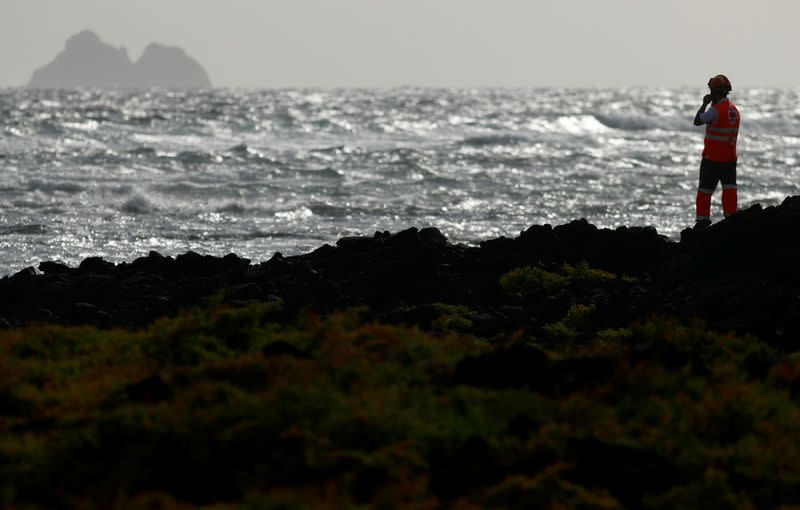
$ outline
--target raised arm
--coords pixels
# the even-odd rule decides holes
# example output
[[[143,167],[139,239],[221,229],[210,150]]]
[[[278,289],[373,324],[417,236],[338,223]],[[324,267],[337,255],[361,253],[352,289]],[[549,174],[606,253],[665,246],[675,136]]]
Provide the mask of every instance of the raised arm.
[[[697,126],[704,124],[700,117],[705,111],[707,107],[711,102],[711,94],[704,95],[702,106],[698,110],[695,116],[694,121],[694,125]]]

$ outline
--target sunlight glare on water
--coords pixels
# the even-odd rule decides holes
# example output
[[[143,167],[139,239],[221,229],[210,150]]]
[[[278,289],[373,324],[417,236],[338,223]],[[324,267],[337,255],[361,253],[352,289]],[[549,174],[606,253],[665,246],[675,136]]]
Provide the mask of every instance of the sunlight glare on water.
[[[0,90],[0,273],[7,274],[44,260],[60,260],[75,265],[85,256],[98,255],[113,261],[133,260],[153,249],[172,256],[190,249],[220,256],[232,251],[260,262],[279,251],[286,255],[302,253],[346,235],[371,235],[376,231],[436,226],[453,242],[475,243],[499,235],[514,236],[532,224],[559,224],[583,217],[601,227],[649,225],[674,238],[693,221],[694,196],[703,135],[691,122],[704,90],[595,90],[410,89],[150,92]],[[735,90],[733,97],[743,115],[739,168],[740,204],[774,205],[799,191],[800,109],[785,109],[785,104],[798,104],[798,90]],[[714,216],[719,217],[719,191],[714,199]]]

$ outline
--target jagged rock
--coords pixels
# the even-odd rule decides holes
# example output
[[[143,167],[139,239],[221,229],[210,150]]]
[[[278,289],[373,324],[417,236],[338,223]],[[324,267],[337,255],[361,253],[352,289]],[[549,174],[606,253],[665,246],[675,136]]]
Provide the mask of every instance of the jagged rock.
[[[69,315],[72,322],[78,324],[92,324],[103,327],[110,325],[112,321],[111,315],[95,306],[89,303],[81,302],[76,302],[71,305]]]
[[[311,255],[318,258],[322,258],[330,256],[335,252],[336,248],[326,243],[312,252]]]
[[[158,274],[163,274],[169,271],[174,260],[171,258],[163,256],[157,252],[151,250],[147,257],[140,257],[134,260],[130,265],[133,270]]]
[[[82,316],[83,320],[141,327],[161,315],[214,300],[226,289],[232,302],[267,300],[269,295],[281,295],[288,311],[309,307],[318,311],[366,305],[379,320],[412,323],[430,329],[436,316],[436,302],[467,306],[473,333],[487,339],[519,329],[547,344],[542,327],[560,321],[574,304],[594,305],[598,324],[615,329],[655,314],[668,313],[684,318],[702,316],[712,329],[752,333],[779,349],[789,349],[800,330],[794,319],[800,311],[800,265],[800,239],[792,234],[800,228],[800,198],[790,197],[780,206],[764,208],[755,205],[702,231],[689,231],[679,243],[668,240],[649,227],[598,228],[581,219],[562,226],[531,226],[517,237],[486,240],[478,246],[451,245],[436,228],[411,228],[395,233],[377,231],[373,237],[349,237],[305,255],[285,257],[279,253],[257,266],[234,254],[218,257],[190,252],[172,258],[153,252],[130,263],[115,265],[98,257],[87,258],[76,270],[55,262],[42,262],[40,275],[32,267],[0,280],[0,315],[14,325],[35,321],[73,322],[72,303],[99,305],[111,315]],[[536,289],[535,284],[527,294],[505,293],[498,284],[502,275],[515,268],[533,266],[558,274],[564,265],[585,261],[592,267],[635,278],[571,280],[568,285]],[[701,372],[705,367],[697,360],[681,360],[677,353],[659,352],[645,355],[662,356],[671,364]],[[753,373],[763,373],[764,368],[753,364]]]
[[[133,80],[131,86],[137,88],[148,88],[157,87],[174,89],[187,88],[211,88],[211,82],[207,73],[199,63],[180,48],[167,46],[151,42],[145,49],[139,60],[132,67]]]
[[[111,273],[115,266],[113,263],[106,261],[100,257],[89,257],[82,261],[79,266],[79,271],[88,273],[105,274]]]
[[[374,246],[374,239],[367,237],[345,237],[339,239],[336,244],[339,248],[350,251],[366,251],[372,249]]]
[[[227,300],[237,301],[256,300],[263,297],[263,290],[259,285],[249,282],[231,287],[225,290],[225,296]]]
[[[276,252],[269,260],[261,263],[261,266],[268,271],[279,271],[286,268],[289,264],[280,252]]]
[[[38,267],[40,271],[44,274],[59,274],[68,273],[72,269],[63,263],[50,261],[45,261],[40,263]]]
[[[419,231],[418,236],[423,243],[428,246],[443,246],[447,244],[447,237],[443,235],[439,229],[434,227],[427,227]]]
[[[124,48],[115,48],[101,41],[96,33],[86,30],[69,38],[66,42],[65,47],[52,62],[36,70],[27,86],[34,88],[74,88],[85,87],[108,88],[149,88],[153,87],[174,88],[211,88],[211,83],[207,73],[198,62],[190,57],[180,48],[154,44],[148,45],[140,59],[133,64]]]
[[[419,245],[419,239],[418,230],[415,226],[399,232],[385,240],[386,243],[394,249],[400,252],[414,251]]]
[[[36,271],[31,265],[21,270],[10,277],[10,281],[17,283],[31,280],[32,278],[36,276]]]

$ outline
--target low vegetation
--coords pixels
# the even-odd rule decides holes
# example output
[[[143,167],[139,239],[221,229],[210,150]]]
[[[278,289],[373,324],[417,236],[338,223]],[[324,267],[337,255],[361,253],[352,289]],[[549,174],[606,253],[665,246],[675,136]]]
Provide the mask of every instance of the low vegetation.
[[[782,504],[800,504],[800,406],[800,358],[774,351],[756,338],[708,331],[703,323],[660,318],[596,331],[591,306],[575,305],[562,320],[544,329],[546,334],[568,340],[562,344],[517,334],[492,344],[467,333],[469,309],[441,304],[433,331],[365,322],[358,310],[322,317],[304,313],[288,320],[276,304],[235,309],[217,306],[161,320],[141,332],[38,326],[0,332],[0,507],[12,509],[55,508],[185,509],[398,508],[775,508]],[[579,266],[556,275],[529,268],[506,280],[507,288],[553,287],[587,272]],[[593,278],[614,278],[607,274],[591,273]]]
[[[589,282],[593,281],[600,282],[617,279],[617,275],[609,272],[591,267],[585,261],[574,265],[564,264],[559,272],[551,272],[536,266],[527,266],[515,269],[502,276],[500,280],[500,286],[505,292],[525,295],[537,292],[550,293],[556,292],[575,282]],[[621,278],[630,282],[630,277],[625,276]]]

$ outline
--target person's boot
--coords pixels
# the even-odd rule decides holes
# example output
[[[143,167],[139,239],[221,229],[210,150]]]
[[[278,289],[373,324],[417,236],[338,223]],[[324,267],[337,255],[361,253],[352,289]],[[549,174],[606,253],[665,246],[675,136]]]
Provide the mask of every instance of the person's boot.
[[[710,219],[707,218],[697,219],[693,229],[704,229],[709,227],[712,223]]]

